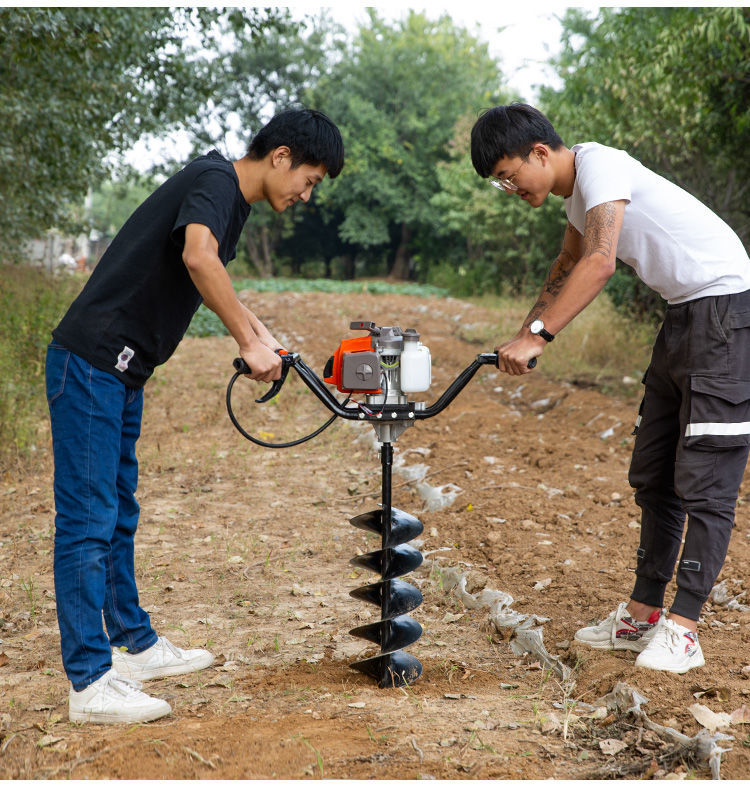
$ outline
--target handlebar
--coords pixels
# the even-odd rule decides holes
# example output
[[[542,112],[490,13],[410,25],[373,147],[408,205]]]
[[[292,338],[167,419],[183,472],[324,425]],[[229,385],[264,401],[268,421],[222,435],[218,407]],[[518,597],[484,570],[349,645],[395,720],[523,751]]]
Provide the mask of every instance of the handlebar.
[[[436,415],[446,408],[469,382],[481,367],[488,364],[497,365],[497,353],[481,353],[456,378],[433,404],[425,408],[417,408],[415,403],[397,404],[386,403],[380,413],[368,414],[357,408],[346,408],[337,400],[318,376],[302,359],[297,353],[284,352],[282,359],[282,374],[267,393],[255,401],[259,403],[267,402],[279,393],[285,381],[290,367],[294,369],[308,388],[333,415],[346,419],[375,422],[425,419]],[[233,363],[236,372],[230,382],[226,395],[229,400],[232,385],[239,376],[251,372],[244,359],[236,358]]]
[[[264,395],[260,398],[255,400],[256,403],[264,403],[269,401],[279,393],[285,381],[289,369],[292,363],[290,354],[286,350],[278,349],[275,351],[281,356],[282,364],[282,372],[280,378],[274,382],[271,389]],[[235,377],[251,373],[251,369],[242,357],[236,357],[233,362],[233,366],[237,372]]]

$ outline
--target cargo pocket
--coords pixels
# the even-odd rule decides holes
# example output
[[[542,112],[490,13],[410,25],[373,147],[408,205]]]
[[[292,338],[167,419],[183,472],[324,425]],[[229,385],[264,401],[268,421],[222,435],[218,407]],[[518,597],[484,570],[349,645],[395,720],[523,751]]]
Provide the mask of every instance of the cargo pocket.
[[[738,377],[750,379],[750,354],[747,349],[750,344],[750,311],[738,311],[729,315],[727,319],[729,352],[729,367]]]
[[[728,318],[728,324],[731,329],[738,329],[750,327],[750,311],[740,311],[732,314]]]
[[[750,442],[750,380],[694,375],[691,378],[691,392],[689,421],[685,430],[684,441],[685,445],[698,449],[704,448],[709,449],[748,446]]]

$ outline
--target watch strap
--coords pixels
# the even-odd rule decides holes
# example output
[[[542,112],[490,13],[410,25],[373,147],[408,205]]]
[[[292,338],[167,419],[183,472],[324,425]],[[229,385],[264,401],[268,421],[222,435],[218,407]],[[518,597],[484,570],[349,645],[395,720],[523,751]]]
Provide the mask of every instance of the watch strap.
[[[548,342],[554,340],[555,335],[552,334],[543,328],[538,332],[539,336],[540,336]]]

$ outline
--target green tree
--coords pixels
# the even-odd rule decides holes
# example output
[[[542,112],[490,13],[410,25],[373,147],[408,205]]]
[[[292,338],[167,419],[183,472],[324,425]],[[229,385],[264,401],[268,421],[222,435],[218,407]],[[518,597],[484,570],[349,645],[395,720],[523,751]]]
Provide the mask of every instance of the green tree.
[[[572,142],[590,139],[625,149],[649,166],[695,194],[728,222],[747,243],[750,239],[750,157],[746,156],[750,140],[750,8],[662,8],[634,7],[621,9],[602,9],[595,19],[578,10],[569,10],[563,18],[563,51],[556,62],[565,86],[559,91],[543,90],[542,100],[563,137]]]
[[[594,17],[573,8],[563,16],[563,51],[555,61],[564,85],[561,90],[542,89],[541,101],[559,132],[569,144],[589,139],[625,149],[643,163],[694,194],[732,226],[747,246],[750,236],[750,159],[745,152],[750,142],[750,11],[746,8],[633,8],[603,9]],[[664,301],[636,278],[630,268],[622,265],[607,287],[617,306],[640,316],[660,316]]]
[[[440,187],[435,165],[448,158],[447,145],[458,117],[492,103],[501,78],[497,64],[488,54],[486,45],[444,16],[434,22],[415,12],[393,25],[380,18],[374,9],[368,9],[369,19],[312,93],[313,102],[327,110],[343,131],[347,152],[345,176],[333,183],[321,197],[322,209],[336,211],[344,218],[338,229],[342,240],[361,249],[386,249],[391,255],[390,275],[398,279],[408,276],[411,257],[430,248],[443,217],[430,199]]]
[[[142,135],[186,124],[190,117],[206,118],[201,111],[215,84],[208,47],[217,46],[215,37],[229,25],[259,34],[276,19],[261,10],[218,11],[164,8],[8,8],[0,9],[0,167],[0,212],[4,220],[0,251],[5,257],[17,252],[22,241],[39,235],[52,226],[69,227],[74,205],[81,202],[88,188],[106,175],[112,166],[112,155],[128,150]]]
[[[472,165],[470,155],[470,132],[476,116],[465,116],[457,125],[454,138],[450,147],[451,159],[436,165],[440,188],[432,198],[432,204],[441,214],[440,233],[442,237],[453,234],[465,239],[460,264],[450,267],[457,273],[453,274],[443,268],[436,283],[450,285],[451,289],[464,293],[518,291],[525,292],[535,289],[542,283],[551,264],[560,250],[566,220],[563,206],[558,198],[551,197],[539,208],[533,209],[513,195],[500,192],[478,176]]]
[[[93,191],[91,197],[91,205],[88,219],[92,228],[104,236],[113,237],[119,230],[133,212],[158,186],[159,180],[144,177],[136,180],[106,181]]]
[[[220,135],[196,134],[196,140],[202,145],[213,142],[217,135],[228,139],[233,134],[249,141],[253,134],[278,111],[307,103],[306,98],[330,65],[330,60],[341,47],[346,37],[343,29],[324,12],[293,23],[288,13],[282,17],[284,24],[267,27],[259,37],[251,27],[238,25],[233,28],[215,65],[220,80],[213,103],[213,115],[220,128]],[[277,214],[264,203],[255,204],[244,231],[246,245],[251,262],[259,275],[268,277],[276,275],[279,245],[293,233],[296,225],[308,212],[306,207]],[[304,218],[305,231],[310,223]]]

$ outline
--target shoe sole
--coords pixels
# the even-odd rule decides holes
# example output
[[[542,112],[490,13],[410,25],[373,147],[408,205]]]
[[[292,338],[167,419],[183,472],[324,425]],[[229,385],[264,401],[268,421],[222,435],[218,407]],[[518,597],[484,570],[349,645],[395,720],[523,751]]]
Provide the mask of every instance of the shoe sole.
[[[125,716],[108,713],[80,712],[69,712],[69,718],[70,722],[83,723],[106,724],[128,724],[148,722],[161,718],[171,713],[171,706],[165,711],[135,715],[129,715]]]
[[[699,668],[705,666],[705,659],[700,662],[683,668],[677,669],[668,668],[663,666],[657,666],[645,664],[635,664],[636,668],[640,668],[677,674],[682,675],[695,668]]]
[[[613,644],[610,642],[603,643],[599,642],[590,642],[574,638],[575,643],[584,645],[594,649],[607,650],[619,650],[630,651],[639,653],[643,651],[648,644],[639,644],[636,642],[629,642],[621,644]]]
[[[145,681],[184,674],[191,673],[205,669],[213,665],[215,659],[212,655],[210,662],[203,662],[189,666],[180,666],[168,667],[151,671],[134,671],[128,667],[121,667],[113,661],[113,665],[118,674],[127,678],[139,681]]]

